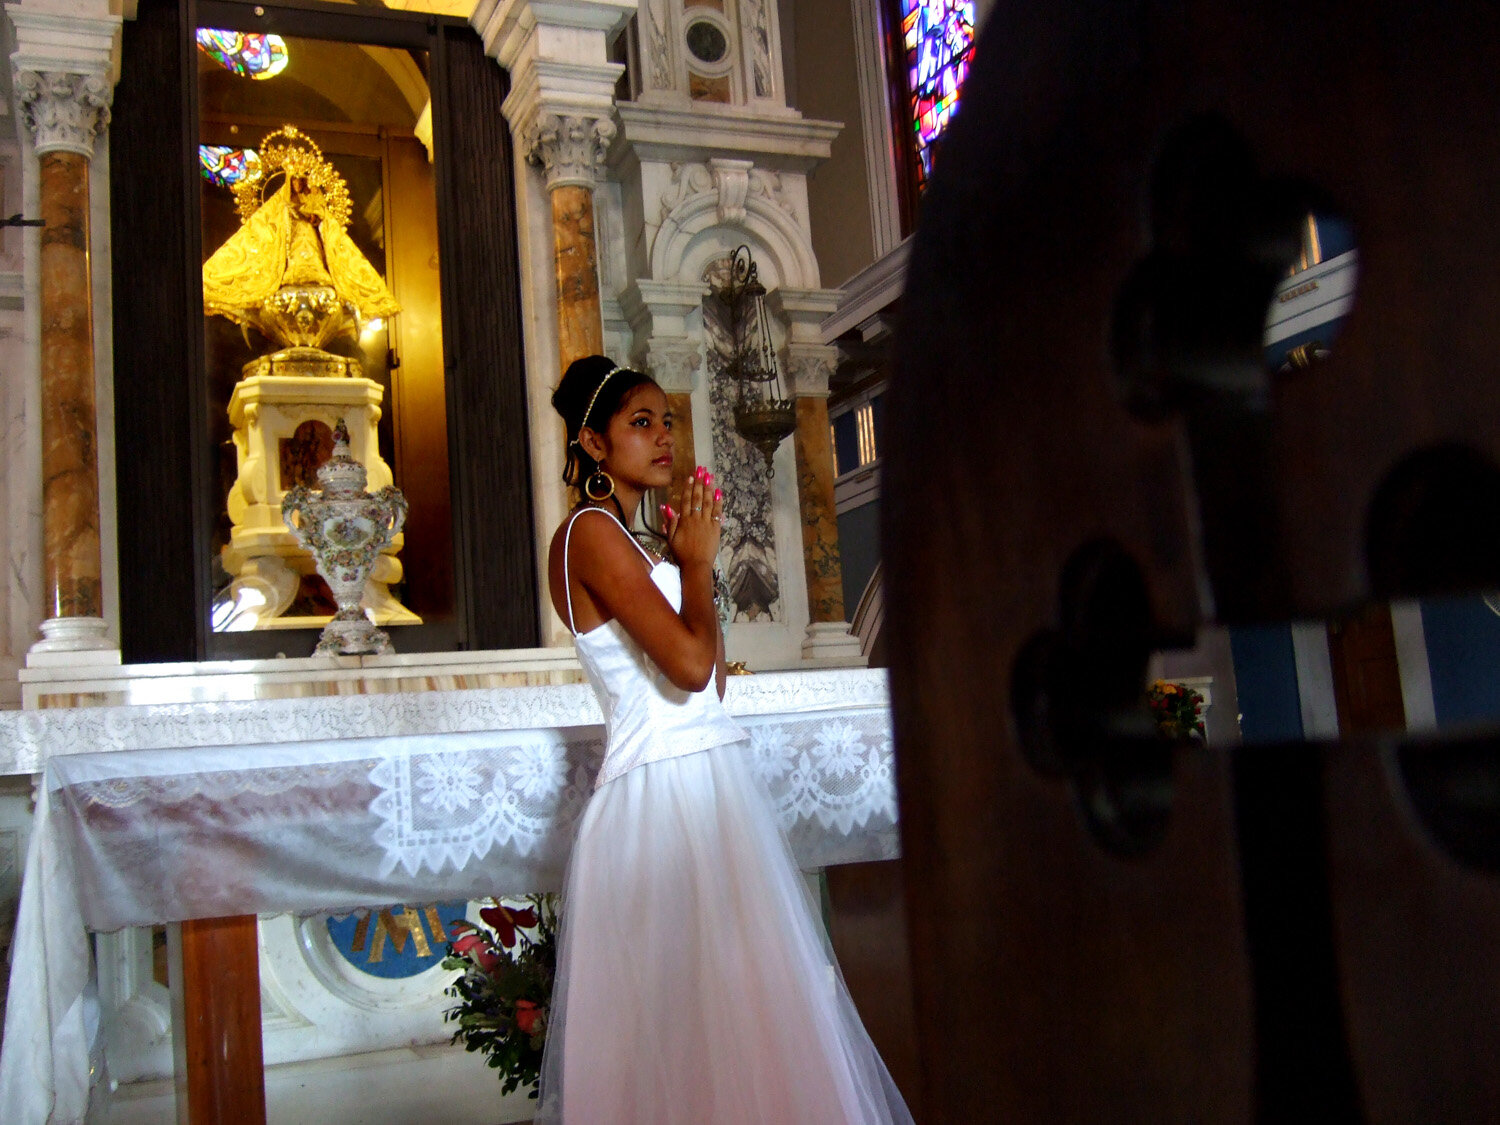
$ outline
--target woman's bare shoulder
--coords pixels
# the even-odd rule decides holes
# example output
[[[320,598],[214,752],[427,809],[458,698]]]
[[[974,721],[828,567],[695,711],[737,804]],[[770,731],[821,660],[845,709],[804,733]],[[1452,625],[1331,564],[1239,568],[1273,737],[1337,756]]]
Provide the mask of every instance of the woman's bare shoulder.
[[[607,569],[620,565],[638,566],[639,553],[621,524],[606,510],[591,508],[582,508],[570,514],[554,533],[549,550],[549,565],[560,566],[563,561],[563,551],[567,551],[567,561],[571,570],[592,569],[602,566]],[[599,513],[590,517],[589,512]]]

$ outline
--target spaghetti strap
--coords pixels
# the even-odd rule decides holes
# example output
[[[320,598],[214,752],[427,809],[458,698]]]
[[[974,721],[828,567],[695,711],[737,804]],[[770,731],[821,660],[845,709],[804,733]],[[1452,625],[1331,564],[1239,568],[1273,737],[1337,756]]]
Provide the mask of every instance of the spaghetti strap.
[[[608,517],[617,524],[630,542],[642,555],[648,563],[653,563],[650,554],[640,545],[618,517],[605,509],[584,507],[574,512],[569,518],[565,533],[563,562],[565,597],[568,614],[567,623],[574,638],[580,635],[576,628],[571,595],[571,585],[568,569],[568,561],[571,533],[577,518],[588,512],[597,512]]]

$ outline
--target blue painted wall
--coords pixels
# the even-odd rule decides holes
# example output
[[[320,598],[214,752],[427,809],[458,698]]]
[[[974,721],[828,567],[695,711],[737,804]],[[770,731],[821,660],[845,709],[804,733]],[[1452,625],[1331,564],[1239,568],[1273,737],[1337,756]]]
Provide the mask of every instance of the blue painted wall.
[[[1299,740],[1303,737],[1300,700],[1290,626],[1266,626],[1231,628],[1230,637],[1243,743],[1249,744]]]
[[[1436,721],[1441,726],[1500,721],[1500,618],[1477,597],[1422,600],[1421,609],[1432,683]]]
[[[837,517],[846,619],[851,619],[867,584],[880,558],[879,500],[849,510]]]

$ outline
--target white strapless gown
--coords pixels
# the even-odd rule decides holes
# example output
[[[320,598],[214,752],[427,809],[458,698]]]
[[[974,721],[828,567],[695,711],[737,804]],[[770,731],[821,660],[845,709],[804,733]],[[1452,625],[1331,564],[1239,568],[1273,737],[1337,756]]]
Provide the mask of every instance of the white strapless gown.
[[[606,758],[572,852],[562,902],[558,967],[536,1121],[569,1125],[827,1125],[912,1122],[911,1116],[865,1031],[831,955],[811,899],[760,781],[749,768],[746,734],[725,714],[712,684],[696,695],[675,688],[616,621],[575,637],[578,655],[607,720]],[[681,606],[680,574],[673,565],[659,562],[651,577],[675,609]]]

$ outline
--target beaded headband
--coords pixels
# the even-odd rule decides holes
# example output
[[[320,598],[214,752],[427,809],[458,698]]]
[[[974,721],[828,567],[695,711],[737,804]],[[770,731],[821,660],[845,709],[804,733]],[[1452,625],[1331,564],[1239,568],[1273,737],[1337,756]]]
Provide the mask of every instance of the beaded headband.
[[[593,393],[580,422],[580,432],[588,423],[588,419],[604,386],[613,375],[626,369],[620,366],[616,365],[603,377]],[[580,445],[579,439],[575,437],[570,444],[575,445]]]

